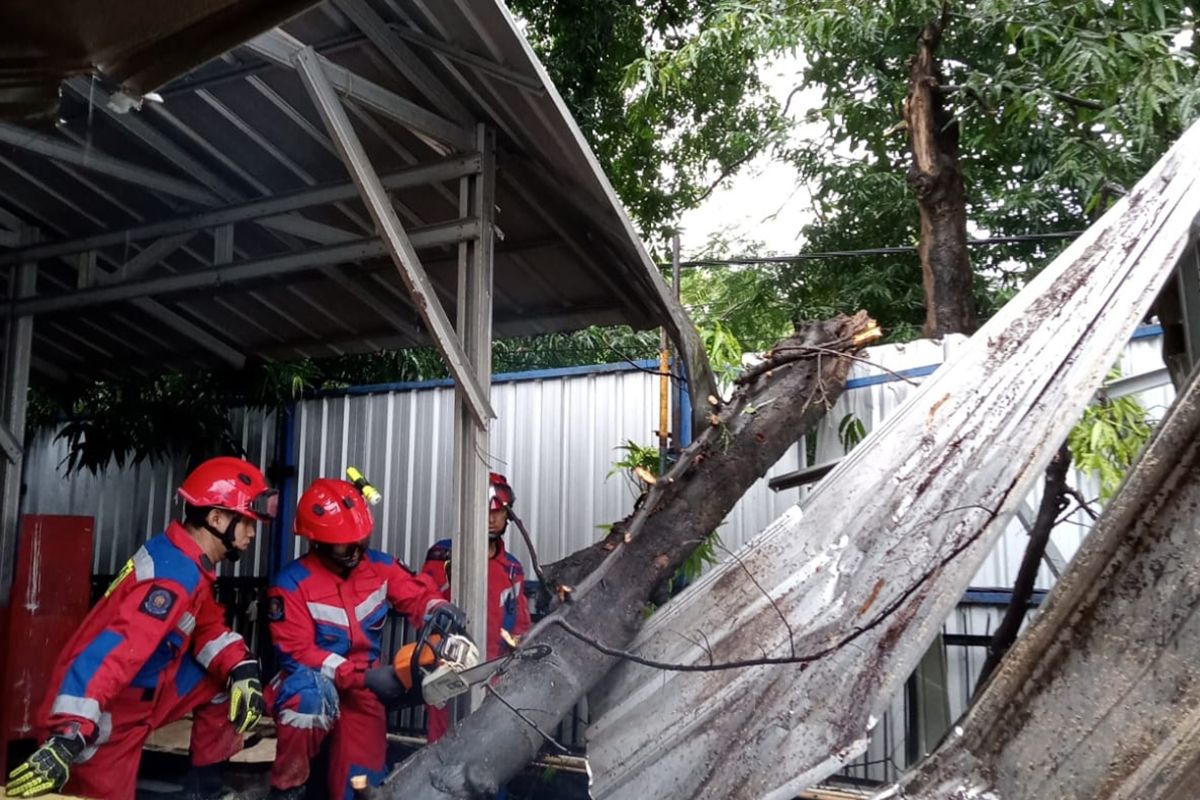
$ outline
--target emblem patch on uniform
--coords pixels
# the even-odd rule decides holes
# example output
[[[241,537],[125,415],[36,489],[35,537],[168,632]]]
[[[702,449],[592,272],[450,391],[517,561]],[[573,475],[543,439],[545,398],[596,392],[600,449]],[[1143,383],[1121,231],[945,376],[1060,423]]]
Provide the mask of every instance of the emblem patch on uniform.
[[[282,598],[278,597],[270,597],[268,600],[267,617],[269,621],[276,622],[284,620],[284,607]]]
[[[167,618],[177,599],[175,593],[168,589],[154,584],[150,589],[140,607],[140,611],[157,619],[163,620]]]

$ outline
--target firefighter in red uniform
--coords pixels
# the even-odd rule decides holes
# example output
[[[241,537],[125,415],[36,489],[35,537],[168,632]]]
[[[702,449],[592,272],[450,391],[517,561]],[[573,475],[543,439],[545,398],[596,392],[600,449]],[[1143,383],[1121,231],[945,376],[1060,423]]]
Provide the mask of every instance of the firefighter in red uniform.
[[[486,660],[493,660],[511,651],[513,642],[526,633],[531,625],[528,601],[524,594],[524,572],[520,561],[505,549],[503,537],[508,525],[508,512],[515,500],[514,492],[503,475],[494,472],[489,474],[489,501],[488,532],[489,538],[488,597],[489,609],[486,624]],[[429,550],[422,571],[433,579],[446,599],[450,599],[450,569],[451,540],[445,539],[436,542]],[[449,721],[449,710],[426,706],[428,742],[437,741],[447,732]]]
[[[267,687],[267,702],[277,723],[277,751],[270,778],[272,798],[303,799],[312,759],[329,736],[329,798],[351,798],[350,778],[365,774],[372,785],[379,785],[384,775],[386,752],[385,705],[400,701],[405,692],[388,658],[379,666],[381,636],[390,608],[396,609],[418,628],[424,621],[445,626],[450,632],[464,632],[466,619],[457,607],[443,599],[433,582],[408,570],[392,556],[367,548],[373,522],[364,498],[351,482],[318,478],[299,500],[294,526],[295,533],[310,540],[309,553],[281,568],[269,591],[268,619],[281,670]]]
[[[255,539],[257,522],[272,519],[274,494],[257,468],[242,459],[223,457],[206,461],[187,476],[178,491],[184,502],[184,523],[172,522],[164,533],[152,538],[128,561],[63,651],[53,671],[49,694],[39,712],[39,732],[46,737],[41,747],[10,774],[6,790],[9,797],[32,797],[66,787],[70,794],[107,800],[133,800],[142,745],[152,730],[194,712],[188,797],[221,796],[220,765],[241,748],[242,734],[255,725],[265,709],[258,664],[240,637],[225,626],[224,613],[213,597],[216,563],[223,558],[234,560]]]

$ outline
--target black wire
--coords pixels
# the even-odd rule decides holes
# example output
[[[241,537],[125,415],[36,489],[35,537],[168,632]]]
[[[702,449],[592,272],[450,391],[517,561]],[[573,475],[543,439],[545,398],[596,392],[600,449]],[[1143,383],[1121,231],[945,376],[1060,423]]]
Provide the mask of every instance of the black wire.
[[[746,256],[721,259],[703,259],[680,262],[679,267],[716,267],[732,265],[785,264],[801,261],[851,257],[908,254],[918,251],[916,245],[872,248],[852,250],[800,253],[783,256]],[[1026,234],[975,239],[966,241],[967,246],[988,246],[1054,240],[1073,239],[1084,231],[1068,231],[1036,234]],[[659,267],[673,266],[666,262],[658,262]]]

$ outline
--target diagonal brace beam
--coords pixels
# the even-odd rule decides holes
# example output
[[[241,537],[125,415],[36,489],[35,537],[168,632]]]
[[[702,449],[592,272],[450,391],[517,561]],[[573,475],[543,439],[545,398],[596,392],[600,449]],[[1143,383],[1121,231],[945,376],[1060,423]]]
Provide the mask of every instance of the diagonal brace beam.
[[[495,414],[470,362],[394,209],[322,67],[320,58],[309,46],[296,53],[294,61],[303,83],[341,155],[412,298],[417,310],[446,361],[452,375],[467,397],[469,407],[478,424],[483,428]]]
[[[428,110],[397,94],[356,74],[314,52],[313,57],[323,69],[327,82],[340,93],[420,134],[424,134],[448,145],[460,152],[470,151],[474,145],[473,132]],[[312,49],[279,29],[275,29],[250,41],[247,46],[258,55],[282,66],[294,67],[298,53],[303,49]]]

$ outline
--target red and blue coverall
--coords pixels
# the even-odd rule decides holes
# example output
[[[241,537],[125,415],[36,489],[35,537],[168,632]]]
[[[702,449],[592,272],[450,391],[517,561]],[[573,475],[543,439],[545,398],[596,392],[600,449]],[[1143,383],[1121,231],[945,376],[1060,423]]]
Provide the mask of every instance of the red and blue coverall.
[[[305,784],[308,778],[311,759],[317,754],[325,737],[330,736],[329,798],[353,798],[350,780],[355,775],[367,775],[372,786],[382,783],[386,758],[386,720],[384,706],[364,684],[364,673],[379,661],[381,638],[390,606],[404,615],[415,627],[421,625],[427,612],[444,600],[432,581],[409,571],[392,556],[368,548],[360,562],[345,577],[331,569],[313,552],[282,567],[269,590],[268,618],[281,669],[266,690],[266,701],[277,723],[277,747],[270,785],[281,790]]]
[[[71,767],[65,793],[107,800],[133,800],[142,747],[151,731],[195,711],[190,747],[194,767],[222,762],[240,750],[242,740],[228,720],[228,696],[225,691],[229,672],[238,664],[251,658],[241,636],[226,628],[223,610],[213,597],[215,566],[179,523],[172,523],[164,533],[150,539],[128,562],[66,646],[54,668],[50,691],[39,712],[39,733],[45,737],[76,724],[88,746]]]
[[[493,540],[497,550],[488,563],[488,598],[489,610],[486,625],[486,660],[497,659],[511,650],[500,633],[502,627],[514,637],[520,637],[530,629],[531,621],[527,598],[524,594],[524,572],[520,561],[505,549],[502,538]],[[428,551],[422,572],[433,580],[439,588],[444,599],[450,600],[450,581],[447,569],[451,553],[451,540],[444,539],[436,542]],[[438,740],[447,732],[449,724],[449,710],[427,706],[427,736],[430,743]]]

